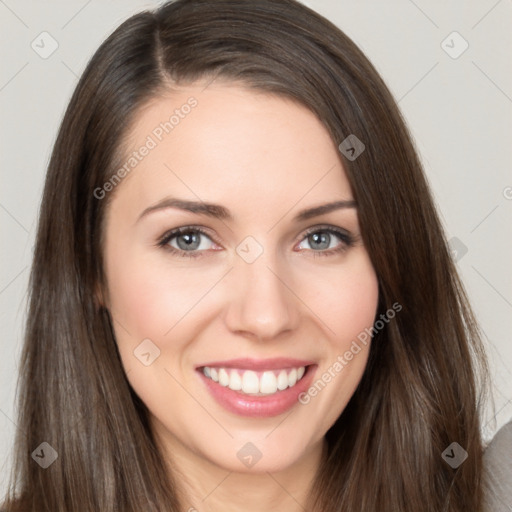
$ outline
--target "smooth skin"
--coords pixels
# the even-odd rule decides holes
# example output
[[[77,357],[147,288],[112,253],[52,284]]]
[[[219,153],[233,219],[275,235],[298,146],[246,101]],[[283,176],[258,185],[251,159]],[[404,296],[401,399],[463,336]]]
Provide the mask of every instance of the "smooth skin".
[[[103,248],[107,286],[101,297],[111,314],[124,370],[133,388],[150,410],[150,421],[161,449],[176,473],[185,511],[302,511],[325,445],[324,436],[350,400],[365,370],[369,348],[368,344],[306,405],[298,403],[282,415],[266,418],[244,418],[226,410],[212,398],[196,368],[209,362],[244,357],[259,359],[289,357],[313,360],[317,365],[315,382],[346,352],[359,333],[373,325],[378,303],[378,280],[361,238],[356,207],[342,208],[301,221],[293,220],[298,211],[341,200],[354,200],[338,151],[323,125],[311,111],[291,100],[227,82],[209,84],[195,83],[150,101],[138,114],[123,144],[127,156],[142,145],[156,128],[192,96],[198,104],[146,155],[112,192],[106,218]],[[231,212],[231,221],[169,207],[146,210],[170,198],[219,204]],[[200,226],[208,235],[195,234],[197,243],[190,251],[182,234],[159,245],[165,234],[177,227]],[[160,350],[159,356],[147,367],[133,353],[146,338]],[[263,455],[251,469],[243,465],[236,453],[250,441]],[[249,252],[260,246],[264,252],[250,264],[235,249],[250,236]],[[324,245],[316,240],[329,227],[340,229],[352,239],[351,245],[334,233],[324,235]],[[313,227],[316,237],[305,232]]]

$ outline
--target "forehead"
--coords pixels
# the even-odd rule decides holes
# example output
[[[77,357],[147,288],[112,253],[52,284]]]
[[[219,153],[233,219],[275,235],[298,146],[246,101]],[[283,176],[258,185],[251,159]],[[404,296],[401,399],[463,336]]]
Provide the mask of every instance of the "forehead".
[[[235,210],[239,207],[241,214],[263,215],[267,211],[274,217],[276,212],[299,202],[304,206],[328,199],[350,199],[352,195],[337,148],[326,129],[313,112],[290,99],[231,84],[211,84],[206,89],[200,84],[188,86],[160,97],[151,99],[137,114],[124,141],[121,162],[127,170],[115,194],[139,209],[168,195],[229,205]]]

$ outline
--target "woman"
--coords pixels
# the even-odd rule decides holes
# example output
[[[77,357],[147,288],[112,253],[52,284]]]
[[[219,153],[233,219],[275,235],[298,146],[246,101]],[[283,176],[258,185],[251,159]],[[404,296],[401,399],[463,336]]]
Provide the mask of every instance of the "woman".
[[[179,0],[129,18],[100,47],[85,70],[66,112],[48,169],[31,281],[31,302],[21,369],[20,414],[12,498],[3,506],[7,510],[197,511],[222,510],[478,511],[482,509],[482,447],[479,418],[479,381],[486,367],[475,322],[453,264],[413,144],[391,94],[364,55],[337,27],[293,0]]]

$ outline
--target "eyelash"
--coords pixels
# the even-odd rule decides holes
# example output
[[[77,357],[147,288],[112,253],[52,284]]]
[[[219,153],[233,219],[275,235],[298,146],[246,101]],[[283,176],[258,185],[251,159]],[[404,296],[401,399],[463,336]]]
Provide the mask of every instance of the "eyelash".
[[[186,226],[174,229],[163,234],[157,242],[157,246],[171,253],[180,257],[191,258],[201,257],[204,250],[200,251],[187,251],[179,250],[169,245],[170,241],[177,236],[187,233],[199,233],[207,237],[211,240],[215,242],[209,233],[200,227],[196,226]],[[332,249],[317,251],[310,249],[308,250],[313,253],[313,257],[322,256],[329,256],[341,253],[345,251],[354,244],[354,238],[349,234],[343,230],[332,226],[314,226],[305,232],[300,241],[301,242],[310,235],[316,233],[326,233],[335,235],[343,242],[337,247]]]

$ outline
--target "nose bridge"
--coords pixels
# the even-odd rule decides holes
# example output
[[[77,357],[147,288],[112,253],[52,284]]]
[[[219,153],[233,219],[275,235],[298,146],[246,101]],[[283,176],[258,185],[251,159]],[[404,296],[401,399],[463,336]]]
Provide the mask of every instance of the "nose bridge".
[[[293,295],[282,281],[286,282],[286,276],[285,267],[278,262],[275,253],[268,249],[257,251],[257,247],[249,240],[246,245],[243,241],[238,248],[233,271],[230,276],[232,293],[228,305],[227,323],[231,330],[250,333],[259,339],[270,339],[278,336],[280,332],[293,329],[298,321],[297,305]],[[246,257],[248,253],[252,253],[250,258]]]

